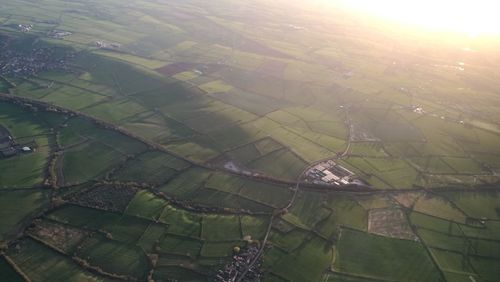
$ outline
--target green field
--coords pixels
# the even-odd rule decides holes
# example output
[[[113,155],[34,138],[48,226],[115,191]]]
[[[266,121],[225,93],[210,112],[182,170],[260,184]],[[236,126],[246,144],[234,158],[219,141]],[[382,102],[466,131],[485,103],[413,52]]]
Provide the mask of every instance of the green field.
[[[24,281],[23,277],[13,269],[11,265],[9,264],[5,258],[6,257],[2,257],[0,260],[0,277],[2,280],[9,281]]]
[[[0,202],[3,208],[0,212],[0,240],[5,241],[18,232],[22,224],[27,224],[30,216],[44,208],[48,203],[47,193],[32,191],[24,191],[0,191]]]
[[[201,223],[202,217],[199,215],[181,210],[179,210],[169,206],[167,206],[164,210],[160,217],[160,221],[168,224],[168,232],[173,234],[182,235],[193,237],[200,238],[201,230]]]
[[[272,265],[273,270],[272,272],[277,274],[282,277],[296,281],[319,281],[325,270],[328,269],[332,254],[331,253],[332,251],[326,243],[320,239],[316,238],[311,240],[306,244],[300,248],[294,251],[291,255],[287,255],[283,257],[278,261]],[[288,265],[296,265],[297,267],[290,269]]]
[[[128,181],[145,182],[157,184],[165,183],[167,181],[180,171],[189,167],[189,164],[182,160],[166,154],[160,154],[157,152],[147,152],[126,163],[124,167],[112,177],[124,181]]]
[[[377,279],[414,280],[439,281],[440,277],[439,272],[433,264],[431,259],[425,251],[424,247],[419,243],[410,241],[390,239],[382,237],[366,234],[348,229],[342,229],[339,244],[336,249],[336,258],[333,266],[335,270],[340,272],[353,273],[362,276]]]
[[[18,252],[7,254],[26,275],[32,279],[38,281],[54,280],[77,281],[103,281],[103,278],[97,277],[89,272],[83,270],[74,262],[51,249],[31,239],[25,239],[20,242],[20,251]]]
[[[131,201],[125,210],[125,214],[127,214],[150,219],[155,219],[159,217],[166,205],[166,202],[152,194],[144,191],[141,191],[135,195],[135,196]]]
[[[66,151],[62,160],[63,172],[65,183],[70,184],[68,185],[82,183],[95,178],[102,177],[105,171],[124,160],[124,156],[119,153],[100,143],[95,143],[93,142],[88,144],[84,144]]]
[[[163,239],[159,244],[159,252],[163,253],[174,254],[182,255],[190,257],[194,257],[198,256],[201,249],[203,243],[195,239],[180,236],[172,235],[166,235]]]
[[[78,254],[79,257],[87,259],[90,264],[101,268],[105,271],[111,273],[115,273],[132,277],[143,280],[146,276],[148,267],[148,262],[147,258],[140,248],[123,244],[122,244],[96,236],[85,241],[82,245],[82,247]]]
[[[239,218],[235,216],[205,216],[202,221],[202,238],[209,241],[220,241],[230,239],[237,239],[241,238],[241,231],[240,227]]]
[[[50,150],[48,136],[49,127],[43,121],[43,116],[39,117],[32,113],[25,111],[19,107],[0,102],[0,125],[10,132],[12,138],[17,142],[22,144],[24,143],[35,144],[36,151],[29,154],[19,154],[13,157],[0,159],[0,186],[5,188],[10,187],[30,187],[42,184],[45,176],[46,163]]]

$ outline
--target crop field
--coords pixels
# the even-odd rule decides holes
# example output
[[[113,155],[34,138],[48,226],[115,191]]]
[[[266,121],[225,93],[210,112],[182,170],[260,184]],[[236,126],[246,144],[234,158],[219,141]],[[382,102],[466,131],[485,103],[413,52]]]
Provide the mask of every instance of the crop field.
[[[0,3],[0,280],[13,281],[374,281],[497,281],[500,274],[500,124],[497,67],[500,60],[498,39],[446,37],[432,33],[408,33],[392,24],[359,17],[342,8],[333,8],[322,1],[208,1],[94,0],[15,0]],[[256,261],[244,278],[240,269],[233,280],[223,276],[247,255]],[[333,162],[351,173],[341,182],[338,167],[325,168]]]

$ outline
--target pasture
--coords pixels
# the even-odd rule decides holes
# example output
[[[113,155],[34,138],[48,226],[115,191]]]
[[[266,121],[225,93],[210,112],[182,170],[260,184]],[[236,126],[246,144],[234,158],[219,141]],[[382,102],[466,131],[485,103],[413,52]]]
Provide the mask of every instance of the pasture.
[[[401,279],[406,280],[421,279],[425,277],[425,281],[438,281],[440,278],[438,271],[420,243],[407,240],[391,239],[382,237],[375,235],[368,235],[364,233],[347,229],[342,229],[339,243],[336,249],[335,261],[332,267],[337,271],[342,272],[353,273],[362,276],[377,279]],[[365,261],[370,261],[370,263],[365,263]]]

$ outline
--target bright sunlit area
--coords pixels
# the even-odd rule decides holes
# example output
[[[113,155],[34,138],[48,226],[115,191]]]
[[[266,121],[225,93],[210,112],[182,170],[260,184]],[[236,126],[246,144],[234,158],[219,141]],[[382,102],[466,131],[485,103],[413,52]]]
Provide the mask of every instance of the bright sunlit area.
[[[472,36],[500,36],[500,18],[498,15],[500,8],[500,1],[496,0],[417,0],[348,0],[325,0],[334,3],[339,3],[346,6],[367,14],[376,16],[405,25],[422,28],[433,31],[444,32],[462,33]]]

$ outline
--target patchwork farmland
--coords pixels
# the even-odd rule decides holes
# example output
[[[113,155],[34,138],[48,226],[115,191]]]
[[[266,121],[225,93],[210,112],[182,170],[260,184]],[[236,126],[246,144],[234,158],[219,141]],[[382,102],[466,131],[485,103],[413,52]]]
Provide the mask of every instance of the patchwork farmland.
[[[332,10],[334,17],[326,16],[311,4],[277,1],[127,1],[16,0],[0,3],[0,243],[0,280],[10,281],[494,281],[498,279],[500,240],[500,146],[496,64],[499,59],[495,41],[477,45],[475,53],[456,49],[444,42],[432,48],[391,30],[388,37],[382,23],[358,22],[345,10]],[[418,39],[427,43],[441,40],[422,34]]]

